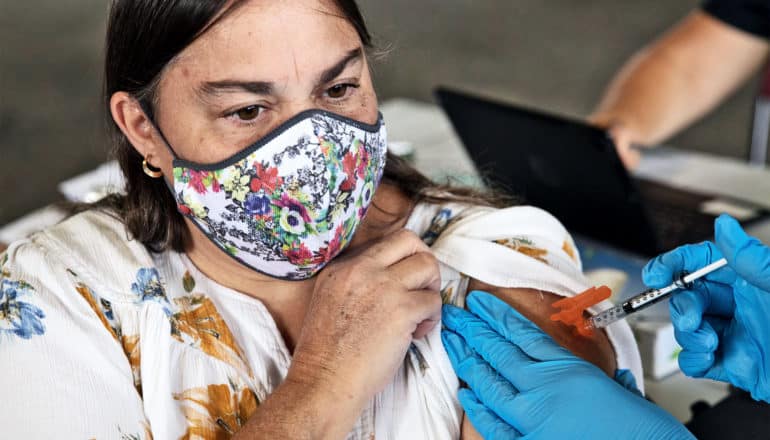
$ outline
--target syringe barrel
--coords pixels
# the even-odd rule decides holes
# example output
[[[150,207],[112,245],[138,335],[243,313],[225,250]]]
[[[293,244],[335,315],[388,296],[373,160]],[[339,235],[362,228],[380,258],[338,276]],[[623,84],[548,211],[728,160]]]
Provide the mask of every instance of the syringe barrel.
[[[673,285],[660,289],[651,289],[644,292],[643,293],[632,298],[622,304],[624,311],[629,314],[642,310],[660,301],[668,296],[668,295],[679,287]]]
[[[623,305],[618,305],[599,313],[591,318],[590,319],[591,324],[596,328],[603,328],[617,321],[626,317],[627,313],[624,309]]]

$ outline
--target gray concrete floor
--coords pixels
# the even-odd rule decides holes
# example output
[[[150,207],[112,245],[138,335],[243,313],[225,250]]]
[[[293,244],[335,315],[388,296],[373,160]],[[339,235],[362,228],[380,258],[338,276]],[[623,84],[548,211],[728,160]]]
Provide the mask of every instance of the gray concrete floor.
[[[678,20],[699,2],[690,0],[364,0],[360,3],[381,46],[393,47],[388,58],[376,66],[376,78],[381,99],[402,95],[431,101],[431,90],[438,84],[449,84],[501,97],[525,105],[581,117],[589,112],[614,72],[632,52]],[[0,0],[0,195],[0,224],[59,198],[56,183],[95,166],[107,157],[102,129],[102,113],[99,99],[102,45],[107,5],[101,0]],[[672,141],[673,145],[734,156],[745,156],[753,93],[757,85],[751,83],[712,115]]]

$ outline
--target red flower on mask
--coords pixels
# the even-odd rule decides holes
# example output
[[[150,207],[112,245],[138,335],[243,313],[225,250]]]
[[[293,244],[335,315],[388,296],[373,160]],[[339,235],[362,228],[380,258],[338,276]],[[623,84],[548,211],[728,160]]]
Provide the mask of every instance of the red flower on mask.
[[[185,215],[189,215],[192,214],[192,210],[187,206],[183,204],[179,203],[181,204],[178,204],[178,210],[181,214]]]
[[[328,244],[328,246],[323,248],[319,249],[318,254],[313,262],[317,264],[323,263],[327,263],[337,256],[341,250],[341,245],[344,232],[344,228],[343,225],[339,225],[335,231],[335,234],[333,238]]]
[[[187,184],[200,194],[206,194],[207,190],[203,181],[206,173],[198,171],[192,170],[188,170],[189,182]]]
[[[300,244],[299,248],[289,249],[286,255],[289,261],[293,264],[297,265],[302,266],[306,265],[312,261],[313,255],[311,251],[304,244]]]
[[[278,169],[274,167],[265,168],[261,163],[256,163],[255,165],[257,177],[252,179],[250,185],[252,191],[257,192],[262,189],[264,189],[266,193],[273,193],[277,187],[283,184],[283,179],[278,176]]]
[[[340,186],[340,191],[350,191],[353,189],[356,178],[356,167],[357,163],[356,158],[352,153],[348,152],[343,159],[343,171],[346,178]]]
[[[211,186],[210,189],[215,193],[220,191],[220,186],[218,181],[213,173],[206,171],[187,170],[187,174],[189,178],[188,185],[200,194],[204,194],[208,191],[207,180]]]

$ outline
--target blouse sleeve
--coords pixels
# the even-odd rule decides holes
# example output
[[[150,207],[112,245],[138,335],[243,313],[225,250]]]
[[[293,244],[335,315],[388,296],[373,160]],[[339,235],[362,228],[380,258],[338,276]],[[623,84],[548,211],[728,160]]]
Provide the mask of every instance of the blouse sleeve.
[[[142,398],[135,385],[129,359],[120,340],[120,331],[98,305],[98,298],[89,287],[77,282],[77,275],[38,244],[28,240],[13,244],[0,258],[0,381],[5,403],[0,414],[3,436],[9,438],[58,438],[64,433],[67,438],[99,439],[116,438],[148,439],[150,430],[144,415]]]
[[[428,228],[431,232],[429,245],[442,266],[442,293],[446,302],[463,307],[469,279],[475,279],[487,284],[504,288],[524,288],[544,291],[567,297],[574,296],[591,286],[583,273],[580,255],[570,234],[558,220],[543,210],[528,206],[516,206],[503,209],[475,207],[462,210],[448,209],[449,213],[435,215]],[[631,329],[625,321],[620,321],[609,326],[606,332],[615,352],[618,369],[630,369],[637,379],[639,388],[643,390],[641,359]],[[604,301],[589,310],[594,314],[613,306],[610,302]]]

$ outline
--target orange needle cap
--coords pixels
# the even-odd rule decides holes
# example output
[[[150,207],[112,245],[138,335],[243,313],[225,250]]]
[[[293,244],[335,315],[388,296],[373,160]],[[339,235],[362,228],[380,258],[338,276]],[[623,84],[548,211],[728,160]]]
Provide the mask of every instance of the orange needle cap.
[[[607,286],[601,286],[597,287],[592,287],[585,291],[573,297],[562,299],[553,303],[553,307],[561,310],[551,315],[551,321],[560,321],[568,325],[575,327],[578,333],[583,336],[588,337],[593,336],[592,326],[589,320],[585,318],[584,313],[587,309],[610,297],[612,292]]]

